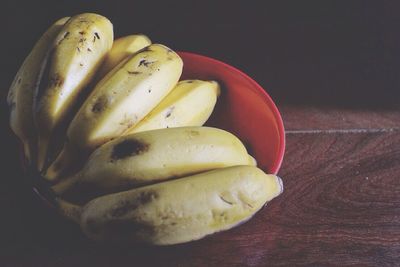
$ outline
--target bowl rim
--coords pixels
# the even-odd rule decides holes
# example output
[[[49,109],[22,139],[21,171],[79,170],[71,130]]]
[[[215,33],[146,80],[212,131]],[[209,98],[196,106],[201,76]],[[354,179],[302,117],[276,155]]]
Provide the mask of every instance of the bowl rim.
[[[277,174],[280,169],[282,164],[285,151],[286,143],[285,134],[285,130],[282,117],[280,112],[278,108],[275,103],[265,89],[260,85],[253,79],[245,73],[237,68],[224,62],[214,58],[200,54],[195,53],[187,51],[177,51],[178,55],[186,55],[190,57],[198,58],[204,61],[208,61],[214,64],[220,65],[239,75],[253,85],[252,90],[259,95],[271,110],[275,119],[278,128],[279,142],[280,142],[278,151],[276,159],[272,164],[270,172],[273,174]]]

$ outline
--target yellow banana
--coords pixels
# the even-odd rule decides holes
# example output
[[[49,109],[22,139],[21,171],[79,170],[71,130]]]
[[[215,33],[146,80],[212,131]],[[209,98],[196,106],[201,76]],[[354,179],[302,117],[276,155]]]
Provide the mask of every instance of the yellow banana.
[[[255,166],[257,166],[257,162],[255,158],[250,155],[249,156],[249,161],[248,165]]]
[[[54,191],[60,194],[71,188],[75,195],[83,195],[86,190],[91,188],[89,198],[107,193],[123,190],[172,178],[180,177],[209,170],[231,166],[253,164],[244,146],[239,139],[229,132],[220,129],[208,127],[181,127],[141,132],[121,137],[105,144],[93,152],[83,169],[72,177],[66,179],[53,187]]]
[[[143,48],[147,46],[151,45],[151,40],[147,36],[140,34],[132,35],[122,37],[114,41],[113,45],[111,49],[108,53],[97,75],[100,79],[103,77],[116,66],[124,59],[129,56],[137,52]]]
[[[171,181],[164,182],[127,191],[108,195],[94,199],[83,207],[81,217],[81,228],[86,235],[95,240],[133,240],[156,245],[171,245],[196,240],[213,233],[229,229],[249,219],[269,201],[280,194],[283,190],[282,182],[280,178],[274,175],[268,175],[256,167],[248,166],[235,166],[199,174]]]
[[[10,127],[23,143],[25,157],[29,163],[32,163],[33,159],[36,155],[36,133],[33,121],[33,109],[34,93],[39,84],[45,66],[48,59],[48,51],[62,27],[70,17],[65,17],[55,22],[42,36],[37,42],[32,50],[23,63],[16,75],[8,93],[7,100],[10,107]]]
[[[153,44],[124,60],[105,76],[96,86],[91,94],[82,106],[68,128],[67,135],[68,142],[66,142],[62,151],[56,160],[50,167],[45,175],[48,180],[56,180],[71,166],[73,161],[79,158],[84,159],[97,147],[121,135],[127,130],[135,125],[142,119],[172,90],[178,81],[182,72],[183,62],[177,54],[165,46],[158,44]]]
[[[220,90],[218,83],[213,81],[190,80],[186,80],[178,83],[176,87],[158,104],[156,108],[149,113],[146,117],[135,126],[129,129],[125,134],[128,134],[156,129],[189,126],[201,126],[207,121],[213,110],[217,100]]]
[[[63,120],[68,113],[82,90],[86,87],[99,67],[106,54],[111,48],[113,40],[113,30],[111,22],[106,18],[96,14],[86,13],[72,17],[62,28],[49,52],[50,58],[37,93],[37,99],[34,117],[38,134],[38,169],[42,170],[46,162],[47,151],[51,136],[54,130]]]

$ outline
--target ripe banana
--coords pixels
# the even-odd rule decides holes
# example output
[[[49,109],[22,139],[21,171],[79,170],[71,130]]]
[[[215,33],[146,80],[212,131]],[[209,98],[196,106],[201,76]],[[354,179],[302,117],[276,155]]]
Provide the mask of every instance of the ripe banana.
[[[33,163],[36,152],[36,133],[33,121],[33,116],[32,112],[33,108],[34,93],[39,84],[45,66],[48,59],[48,51],[55,38],[60,31],[62,27],[70,17],[65,17],[55,22],[42,36],[37,42],[32,50],[23,63],[16,75],[8,93],[7,100],[10,107],[10,127],[23,143],[25,157],[29,164]]]
[[[211,115],[221,90],[216,81],[189,80],[178,82],[182,72],[183,61],[174,51],[160,44],[154,44],[144,35],[132,35],[121,38],[113,42],[113,26],[107,18],[93,13],[86,13],[57,21],[43,34],[21,66],[9,90],[7,100],[10,107],[10,126],[23,143],[25,157],[31,166],[37,166],[41,174],[54,184],[51,191],[41,190],[61,215],[80,225],[82,230],[88,237],[98,240],[132,240],[150,244],[161,245],[177,244],[199,239],[210,234],[229,229],[249,219],[269,201],[283,192],[282,180],[274,175],[268,175],[256,167],[257,163],[239,139],[229,132],[217,128],[201,127]],[[64,145],[56,160],[51,162],[62,144]],[[41,185],[42,180],[38,178],[37,183]]]
[[[253,166],[257,166],[257,162],[255,158],[250,155],[249,156],[249,161],[248,165]]]
[[[82,106],[72,121],[67,132],[68,141],[57,159],[49,168],[45,175],[48,180],[55,181],[72,165],[74,160],[85,158],[97,147],[121,135],[127,130],[135,125],[142,119],[172,90],[178,81],[182,72],[183,63],[180,57],[170,49],[160,44],[152,44],[139,52],[125,59],[104,77],[96,86],[91,94]]]
[[[111,48],[113,41],[113,28],[111,22],[106,18],[96,14],[86,13],[73,17],[65,24],[55,40],[49,52],[50,56],[46,69],[36,95],[37,100],[34,105],[35,112],[34,117],[38,134],[38,169],[42,170],[46,162],[48,147],[52,133],[56,127],[60,124],[71,109],[72,105],[79,95],[82,90],[86,87],[99,67],[106,54]]]
[[[91,189],[86,198],[123,190],[164,180],[229,166],[253,164],[244,146],[239,139],[229,132],[220,129],[208,127],[181,127],[141,132],[121,137],[105,144],[93,152],[83,169],[72,177],[66,179],[53,187],[56,193],[61,194],[73,186],[71,191],[77,195],[84,195],[88,189]]]
[[[128,134],[156,129],[177,127],[194,126],[201,126],[207,121],[213,110],[217,100],[220,90],[218,83],[213,81],[190,80],[186,80],[178,83],[171,93],[164,98],[146,117],[135,126],[129,129],[125,134]]]
[[[116,66],[124,59],[129,56],[137,52],[147,46],[151,45],[151,40],[147,36],[140,34],[131,35],[119,38],[120,39],[115,40],[111,49],[108,53],[101,67],[96,76],[100,79],[103,77]]]
[[[280,178],[274,175],[268,175],[256,167],[248,166],[236,166],[216,170],[179,179],[156,184],[97,198],[91,201],[83,207],[81,217],[81,228],[86,235],[97,240],[133,240],[156,245],[171,245],[196,240],[213,233],[229,229],[249,219],[269,201],[280,194],[283,190],[282,182]]]

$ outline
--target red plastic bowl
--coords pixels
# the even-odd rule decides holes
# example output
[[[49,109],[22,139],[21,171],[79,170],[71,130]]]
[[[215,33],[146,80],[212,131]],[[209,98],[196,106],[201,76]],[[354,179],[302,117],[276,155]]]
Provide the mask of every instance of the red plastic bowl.
[[[249,152],[257,161],[259,167],[268,173],[276,174],[279,170],[283,159],[285,147],[285,137],[284,128],[281,116],[276,106],[270,97],[261,86],[248,76],[239,70],[223,62],[204,56],[187,52],[177,52],[182,58],[184,63],[184,67],[182,79],[205,79],[218,81],[221,85],[221,95],[218,100],[215,110],[206,125],[220,128],[228,131],[239,137],[246,146]]]

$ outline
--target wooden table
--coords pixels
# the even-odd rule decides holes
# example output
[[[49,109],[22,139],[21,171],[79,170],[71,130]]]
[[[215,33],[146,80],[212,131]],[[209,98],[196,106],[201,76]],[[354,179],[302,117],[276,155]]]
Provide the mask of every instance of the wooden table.
[[[372,111],[366,110],[306,107],[283,105],[281,109],[286,128],[287,146],[283,165],[279,174],[284,180],[285,192],[271,202],[250,221],[232,230],[214,235],[197,242],[168,247],[153,247],[127,246],[115,244],[96,244],[85,239],[77,227],[64,221],[46,208],[19,178],[17,165],[4,166],[15,174],[3,179],[0,205],[2,211],[0,263],[4,266],[221,266],[400,266],[400,110]],[[16,162],[19,157],[15,154],[7,156]]]

